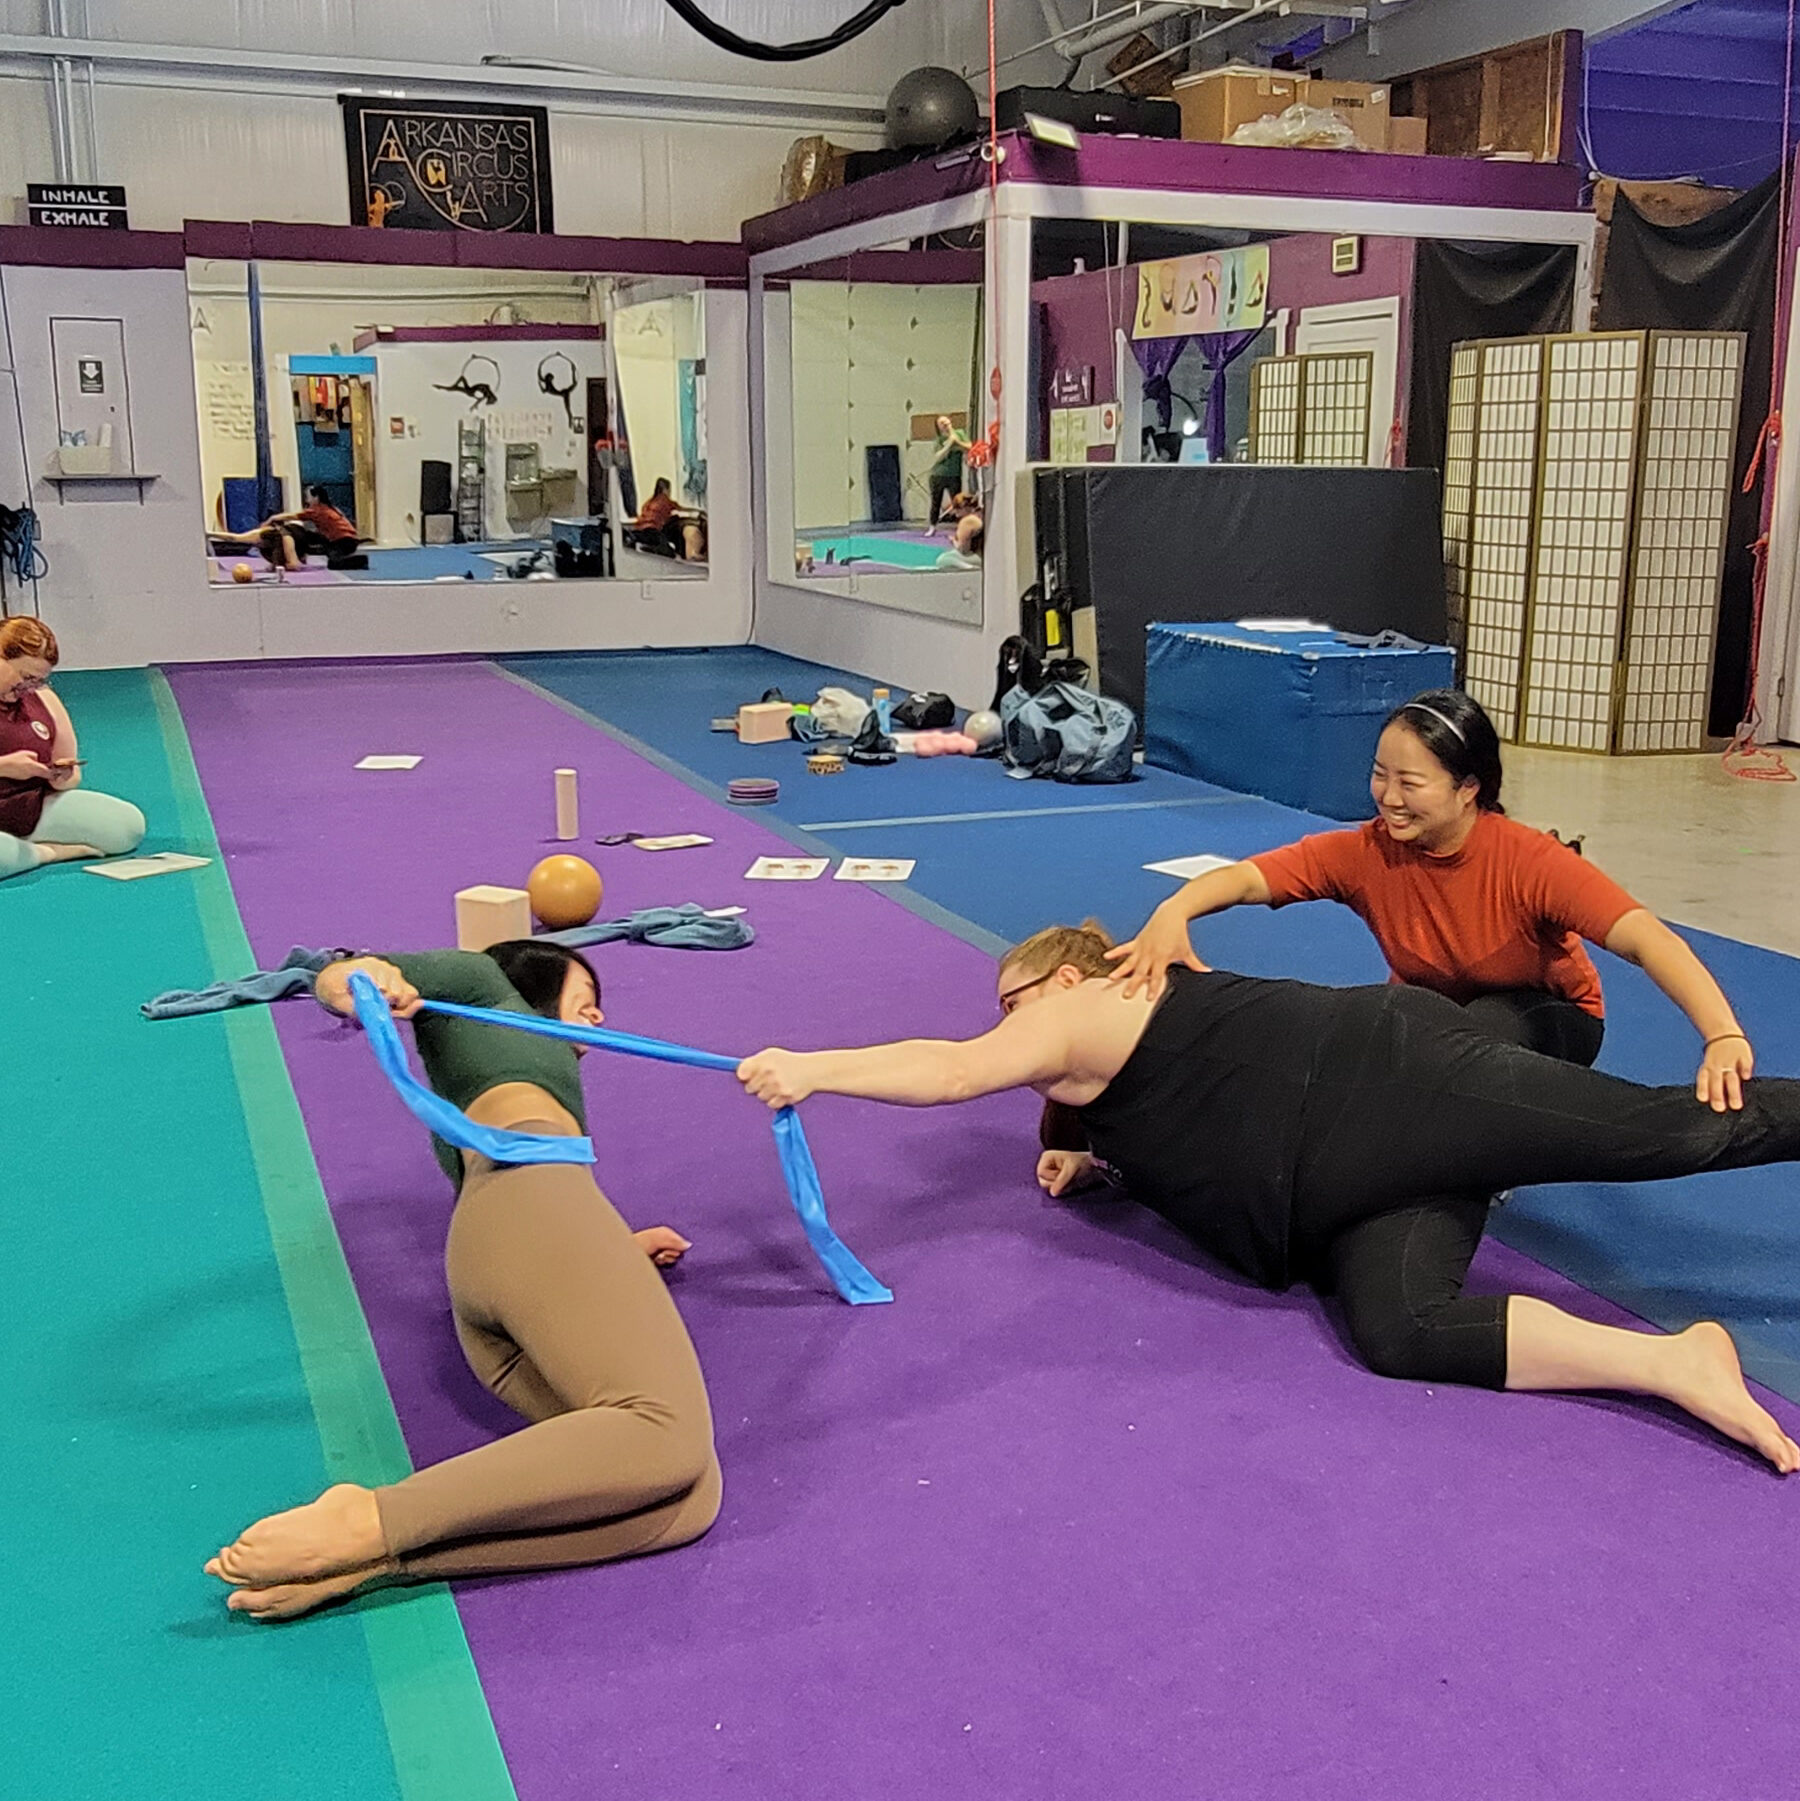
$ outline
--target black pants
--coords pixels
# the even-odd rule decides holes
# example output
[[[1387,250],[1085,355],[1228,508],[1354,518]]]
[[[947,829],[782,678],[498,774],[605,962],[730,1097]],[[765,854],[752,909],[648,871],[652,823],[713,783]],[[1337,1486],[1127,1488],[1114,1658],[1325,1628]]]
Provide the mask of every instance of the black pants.
[[[1590,1067],[1598,1056],[1604,1036],[1604,1020],[1560,997],[1539,989],[1519,989],[1486,993],[1463,1005],[1464,1015],[1492,1036],[1563,1061]]]
[[[928,523],[934,525],[939,522],[945,499],[953,496],[960,491],[961,471],[953,473],[931,472],[928,478]]]
[[[303,563],[310,555],[321,554],[329,558],[334,548],[350,551],[355,549],[354,541],[337,546],[307,526],[291,522],[266,529],[259,537],[259,546],[266,560],[274,567],[285,566],[283,538],[292,540],[297,558]]]
[[[1743,1111],[1720,1114],[1696,1101],[1691,1087],[1643,1087],[1495,1040],[1452,1003],[1420,989],[1361,992],[1347,1001],[1324,1049],[1301,1127],[1292,1227],[1297,1258],[1330,1273],[1357,1351],[1377,1374],[1504,1387],[1506,1297],[1461,1297],[1461,1283],[1484,1228],[1488,1195],[1516,1185],[1550,1182],[1655,1180],[1800,1158],[1800,1081],[1761,1077],[1747,1086]]]

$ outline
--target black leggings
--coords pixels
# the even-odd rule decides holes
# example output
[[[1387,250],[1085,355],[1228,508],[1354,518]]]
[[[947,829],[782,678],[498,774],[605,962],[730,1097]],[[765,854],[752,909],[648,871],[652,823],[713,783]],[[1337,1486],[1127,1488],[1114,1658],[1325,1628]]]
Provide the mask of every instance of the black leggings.
[[[1462,1006],[1466,1018],[1494,1037],[1566,1062],[1590,1068],[1599,1054],[1604,1034],[1604,1020],[1560,997],[1538,988],[1489,992],[1478,996]]]
[[[266,561],[277,568],[285,562],[283,538],[292,541],[297,558],[303,562],[310,556],[320,554],[329,557],[334,549],[355,550],[354,542],[337,546],[306,525],[290,522],[282,525],[270,527],[260,535],[258,542]]]
[[[1800,1158],[1800,1081],[1761,1077],[1746,1087],[1743,1111],[1718,1113],[1697,1101],[1690,1086],[1647,1088],[1495,1040],[1452,1003],[1420,989],[1389,989],[1349,998],[1322,1054],[1301,1125],[1293,1215],[1294,1252],[1333,1278],[1352,1340],[1373,1371],[1398,1378],[1505,1386],[1507,1297],[1461,1297],[1461,1284],[1485,1224],[1488,1195],[1515,1185],[1553,1182],[1654,1180]]]

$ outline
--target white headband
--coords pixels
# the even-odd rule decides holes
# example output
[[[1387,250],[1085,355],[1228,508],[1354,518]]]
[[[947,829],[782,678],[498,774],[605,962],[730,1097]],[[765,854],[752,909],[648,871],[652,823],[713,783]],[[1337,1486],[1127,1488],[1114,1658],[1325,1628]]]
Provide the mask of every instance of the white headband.
[[[1465,735],[1455,722],[1435,709],[1420,702],[1414,701],[1405,704],[1404,710],[1416,711],[1427,714],[1453,733],[1460,743],[1466,744]]]

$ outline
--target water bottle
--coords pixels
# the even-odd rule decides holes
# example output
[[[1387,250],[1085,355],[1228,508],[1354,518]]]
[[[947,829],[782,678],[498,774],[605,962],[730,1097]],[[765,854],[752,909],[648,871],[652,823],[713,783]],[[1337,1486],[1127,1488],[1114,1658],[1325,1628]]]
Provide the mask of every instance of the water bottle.
[[[885,687],[875,687],[872,692],[872,706],[877,718],[879,731],[885,736],[890,736],[892,732],[891,706],[890,691]]]

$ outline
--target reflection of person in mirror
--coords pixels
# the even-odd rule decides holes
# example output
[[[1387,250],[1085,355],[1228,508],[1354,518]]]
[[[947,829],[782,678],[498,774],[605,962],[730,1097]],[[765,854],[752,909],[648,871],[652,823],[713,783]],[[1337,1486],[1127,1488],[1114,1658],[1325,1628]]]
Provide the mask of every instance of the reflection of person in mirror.
[[[933,457],[928,476],[928,523],[935,527],[944,515],[946,502],[957,494],[962,483],[964,454],[970,447],[970,438],[955,426],[949,415],[940,414],[936,420],[936,435],[933,446]]]
[[[308,505],[298,510],[271,516],[249,533],[218,534],[221,542],[257,543],[270,567],[300,570],[309,555],[323,554],[327,561],[354,550],[360,540],[357,525],[330,502],[325,488],[311,485],[306,491]]]
[[[627,530],[628,541],[633,547],[660,555],[692,561],[704,560],[706,552],[706,526],[704,513],[680,505],[673,497],[670,478],[658,477],[652,492]]]
[[[937,563],[939,569],[974,569],[980,567],[984,540],[984,520],[977,506],[972,506],[955,517],[952,547],[939,556]]]

